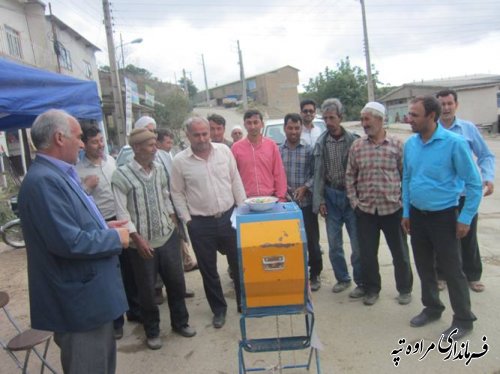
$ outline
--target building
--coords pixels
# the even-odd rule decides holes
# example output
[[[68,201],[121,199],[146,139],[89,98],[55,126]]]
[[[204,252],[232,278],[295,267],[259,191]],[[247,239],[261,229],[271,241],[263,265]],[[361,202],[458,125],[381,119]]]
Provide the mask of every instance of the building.
[[[63,74],[72,76],[79,79],[92,80],[96,81],[100,93],[98,74],[98,70],[95,55],[100,49],[82,36],[76,31],[67,25],[57,17],[49,15],[45,16],[47,29],[50,30],[54,29],[57,36],[57,44],[52,40],[54,47],[55,54],[51,54],[56,67],[55,71]],[[58,54],[58,59],[54,58]]]
[[[46,7],[44,2],[37,0],[0,0],[0,57],[14,61],[18,63],[74,77],[79,79],[96,81],[99,94],[100,90],[95,52],[100,49],[77,32],[55,16],[45,15]],[[21,176],[26,170],[26,162],[23,156],[23,152],[28,155],[27,138],[26,132],[16,130],[5,133],[0,131],[0,144],[6,150],[16,172]]]
[[[109,71],[99,70],[98,75],[100,83],[101,91],[102,107],[104,119],[107,128],[109,141],[113,146],[119,146],[118,131],[113,116],[115,109],[114,105],[113,92],[111,80],[111,74]],[[154,111],[154,106],[155,102],[153,93],[152,103],[146,100],[146,90],[144,84],[138,89],[136,82],[135,82],[134,78],[128,80],[135,87],[128,96],[130,102],[131,116],[129,120],[131,125],[135,120],[144,115],[152,116]],[[124,103],[124,108],[127,108],[127,97],[125,79],[124,80],[123,70],[120,70],[120,80],[121,96]]]
[[[408,111],[408,105],[410,100],[415,97],[421,95],[435,95],[438,91],[448,88],[454,89],[458,94],[459,108],[458,106],[457,116],[471,121],[480,126],[491,128],[496,132],[498,125],[500,110],[500,75],[481,74],[477,75],[466,76],[404,84],[383,96],[377,100],[384,103],[387,109],[389,123],[402,122]]]
[[[0,0],[0,52],[0,56],[20,63],[71,76],[81,79],[94,80],[98,83],[98,77],[95,53],[99,48],[86,39],[76,31],[55,16],[45,15],[46,6],[42,1],[34,0]]]
[[[247,94],[248,100],[254,102],[259,106],[267,107],[263,109],[270,117],[281,117],[290,112],[297,112],[299,109],[299,97],[297,87],[299,83],[299,79],[298,74],[299,70],[291,66],[287,65],[278,69],[246,78]],[[222,105],[225,98],[241,99],[242,91],[242,85],[241,81],[237,81],[209,89],[210,99],[215,101],[218,105]],[[206,95],[204,90],[198,94],[198,102],[202,102],[206,100]]]

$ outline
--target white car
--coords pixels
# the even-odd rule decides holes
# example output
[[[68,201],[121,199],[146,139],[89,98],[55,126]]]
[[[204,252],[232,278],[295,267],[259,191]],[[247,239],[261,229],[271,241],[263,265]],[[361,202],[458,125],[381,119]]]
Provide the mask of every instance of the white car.
[[[286,138],[284,130],[284,119],[274,119],[272,120],[268,120],[264,122],[263,136],[270,138],[275,141],[278,145],[283,144]],[[322,133],[326,128],[326,123],[321,119],[317,118],[313,120],[313,125],[320,128]]]
[[[116,160],[116,164],[118,167],[124,165],[133,159],[134,154],[131,146],[127,145],[124,145],[120,150],[117,156]]]

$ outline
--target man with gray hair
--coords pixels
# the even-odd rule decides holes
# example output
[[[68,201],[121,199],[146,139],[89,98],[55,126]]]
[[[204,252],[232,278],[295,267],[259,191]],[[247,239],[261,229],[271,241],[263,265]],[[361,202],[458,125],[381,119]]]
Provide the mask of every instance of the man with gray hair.
[[[236,231],[232,226],[230,218],[232,214],[234,206],[243,204],[246,197],[244,187],[237,169],[236,162],[229,148],[222,144],[210,142],[210,130],[208,121],[201,117],[192,117],[185,122],[186,134],[192,145],[175,156],[173,164],[171,184],[172,198],[181,219],[187,226],[191,241],[202,277],[205,293],[213,315],[212,325],[216,328],[221,328],[225,323],[227,308],[217,268],[217,248],[224,248],[231,268],[237,270],[237,242]],[[240,310],[240,291],[239,272],[234,270],[233,275],[238,310]]]
[[[179,238],[175,224],[175,213],[170,200],[168,180],[165,169],[154,161],[156,152],[156,134],[145,128],[136,128],[130,133],[129,142],[134,152],[134,159],[114,172],[112,179],[112,187],[117,209],[117,217],[128,220],[132,249],[132,266],[138,292],[141,315],[146,337],[146,344],[151,350],[162,348],[160,336],[160,316],[158,307],[155,302],[154,291],[156,274],[159,273],[166,288],[172,330],[182,336],[191,338],[197,332],[189,326],[189,316],[185,302],[185,282],[179,245]]]
[[[127,221],[111,221],[106,223],[91,197],[84,192],[74,166],[78,160],[78,154],[83,145],[81,138],[82,131],[77,120],[65,112],[58,110],[50,110],[37,117],[31,129],[31,136],[37,151],[37,155],[22,184],[19,194],[19,210],[27,251],[31,322],[33,328],[54,332],[54,340],[61,350],[61,362],[64,373],[116,373],[116,346],[112,322],[128,309],[120,271],[118,256],[129,244],[129,232],[123,226]]]
[[[380,231],[383,232],[392,255],[399,304],[406,305],[411,301],[411,295],[413,279],[411,269],[407,241],[400,224],[402,214],[401,189],[403,144],[401,140],[388,134],[384,128],[385,107],[377,102],[368,102],[361,111],[361,124],[367,136],[355,141],[350,149],[346,175],[346,191],[352,207],[355,211],[365,294],[363,301],[365,305],[372,305],[377,301],[381,287],[381,280],[379,271],[378,254]]]
[[[358,136],[348,131],[341,126],[343,108],[341,102],[335,98],[330,98],[323,102],[321,109],[327,129],[318,139],[313,152],[314,164],[313,211],[322,215],[326,220],[326,224],[329,247],[329,255],[337,282],[331,290],[335,293],[342,292],[351,285],[351,281],[344,254],[342,234],[342,227],[345,222],[350,239],[352,252],[351,257],[354,280],[357,286],[350,294],[350,298],[359,298],[364,296],[363,282],[359,254],[355,214],[349,203],[346,192],[345,178],[349,149]]]

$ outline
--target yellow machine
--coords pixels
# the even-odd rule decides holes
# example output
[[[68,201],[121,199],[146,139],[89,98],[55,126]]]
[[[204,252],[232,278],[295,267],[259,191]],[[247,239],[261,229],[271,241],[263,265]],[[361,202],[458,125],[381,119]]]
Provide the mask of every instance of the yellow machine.
[[[238,237],[238,243],[242,297],[242,308],[251,314],[254,308],[281,308],[286,307],[305,308],[307,300],[307,261],[306,238],[300,209],[293,203],[276,204],[272,211],[259,213],[251,212],[245,207],[239,208],[236,217]]]
[[[317,349],[311,346],[311,338],[314,326],[314,314],[308,297],[307,258],[307,245],[302,213],[299,207],[294,203],[277,203],[270,210],[263,212],[252,212],[247,205],[237,208],[235,215],[238,243],[238,255],[241,291],[242,314],[240,320],[241,339],[239,343],[239,373],[243,374],[249,371],[263,371],[268,369],[261,367],[247,368],[244,358],[244,351],[249,353],[270,352],[278,352],[279,362],[277,369],[303,368],[310,369],[313,353],[315,357],[317,373],[320,374],[319,357]],[[251,318],[263,318],[266,317],[276,317],[277,337],[255,338],[248,338],[246,319]],[[279,333],[278,317],[282,315],[295,315],[300,314],[305,316],[304,334],[285,336]],[[280,351],[301,350],[310,348],[306,362],[301,364],[282,365]]]

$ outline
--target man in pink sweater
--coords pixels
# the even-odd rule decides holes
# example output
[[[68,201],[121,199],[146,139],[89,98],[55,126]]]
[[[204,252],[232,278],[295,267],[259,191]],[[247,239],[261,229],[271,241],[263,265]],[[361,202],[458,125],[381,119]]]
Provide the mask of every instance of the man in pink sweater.
[[[287,182],[285,172],[278,147],[274,141],[262,136],[263,122],[262,114],[257,110],[247,110],[244,115],[244,125],[247,131],[247,137],[234,144],[231,150],[237,162],[237,166],[246,192],[247,197],[264,196],[273,196],[278,197],[280,201],[286,201]]]

